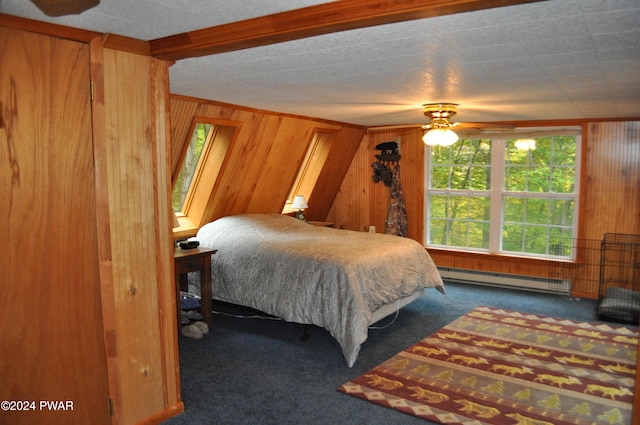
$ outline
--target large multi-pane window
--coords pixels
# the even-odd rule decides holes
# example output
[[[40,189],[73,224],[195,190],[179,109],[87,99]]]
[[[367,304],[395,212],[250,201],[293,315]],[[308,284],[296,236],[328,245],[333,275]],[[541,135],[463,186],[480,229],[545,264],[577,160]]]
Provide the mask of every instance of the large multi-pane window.
[[[426,237],[427,245],[457,249],[530,256],[558,256],[555,240],[576,237],[579,172],[580,135],[576,132],[556,135],[552,133],[524,139],[509,138],[463,139],[449,147],[435,146],[428,149],[426,165]]]

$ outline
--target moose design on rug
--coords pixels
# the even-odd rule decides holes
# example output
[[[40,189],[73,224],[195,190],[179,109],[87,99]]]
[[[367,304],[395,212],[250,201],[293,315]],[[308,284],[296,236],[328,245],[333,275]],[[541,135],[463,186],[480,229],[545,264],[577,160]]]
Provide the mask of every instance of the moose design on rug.
[[[584,323],[486,307],[479,307],[362,375],[339,387],[339,391],[359,398],[438,423],[455,424],[472,423],[476,424],[561,425],[580,423],[622,425],[630,423],[634,393],[636,356],[638,333],[636,328],[595,323]]]

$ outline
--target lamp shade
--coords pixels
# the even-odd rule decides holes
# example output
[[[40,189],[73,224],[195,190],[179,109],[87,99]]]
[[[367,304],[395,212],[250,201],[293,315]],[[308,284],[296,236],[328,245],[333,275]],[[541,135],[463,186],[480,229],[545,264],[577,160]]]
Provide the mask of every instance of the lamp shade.
[[[303,195],[296,195],[292,204],[292,208],[300,210],[308,208],[307,202],[306,201]]]
[[[458,135],[450,129],[435,128],[430,130],[424,135],[422,139],[424,143],[430,146],[440,145],[441,146],[449,146],[455,143],[458,139]]]

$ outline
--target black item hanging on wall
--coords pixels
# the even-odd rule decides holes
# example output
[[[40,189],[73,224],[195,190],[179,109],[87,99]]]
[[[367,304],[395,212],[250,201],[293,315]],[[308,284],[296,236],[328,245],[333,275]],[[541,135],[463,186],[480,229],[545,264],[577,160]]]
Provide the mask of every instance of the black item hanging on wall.
[[[400,160],[400,156],[398,148],[398,143],[394,141],[390,141],[376,145],[375,149],[380,151],[380,153],[375,155],[377,161],[371,164],[374,171],[373,180],[376,183],[382,181],[386,187],[391,187],[393,178],[392,167]]]

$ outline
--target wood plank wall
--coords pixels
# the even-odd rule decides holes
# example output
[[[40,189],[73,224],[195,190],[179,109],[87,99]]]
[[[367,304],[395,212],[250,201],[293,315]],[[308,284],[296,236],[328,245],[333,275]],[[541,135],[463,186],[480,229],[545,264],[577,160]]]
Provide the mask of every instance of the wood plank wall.
[[[407,209],[408,227],[409,237],[422,242],[424,226],[421,218],[424,210],[423,179],[423,153],[422,132],[419,128],[410,130],[371,132],[366,134],[349,169],[326,220],[335,223],[335,227],[361,231],[367,231],[369,226],[374,225],[377,233],[385,233],[385,223],[390,200],[390,189],[381,182],[374,183],[372,164],[377,161],[375,154],[380,153],[374,149],[377,144],[389,141],[399,141],[401,159],[399,160],[402,189]]]
[[[104,308],[113,399],[116,410],[116,423],[130,424],[137,423],[157,415],[167,417],[181,408],[178,374],[177,331],[173,274],[173,246],[170,233],[169,210],[169,167],[166,118],[168,90],[168,67],[166,63],[146,56],[105,48],[101,54],[95,54],[95,62],[102,61],[104,80],[96,83],[97,98],[105,101],[100,105],[104,110],[104,129],[94,125],[94,131],[105,144],[96,148],[96,161],[100,163],[102,177],[97,186],[108,205],[101,213],[99,238],[110,241],[101,246],[100,259],[103,264]]]
[[[599,241],[606,232],[640,234],[640,121],[589,122],[584,135],[582,194],[580,229],[580,238]],[[409,236],[423,242],[422,218],[424,214],[423,197],[423,155],[419,131],[396,130],[388,132],[367,133],[351,164],[330,211],[326,219],[345,229],[364,230],[369,225],[375,225],[377,229],[383,229],[388,203],[388,189],[380,183],[373,183],[371,163],[375,160],[375,145],[380,142],[394,140],[399,136],[402,141],[401,175],[409,222]],[[558,273],[557,264],[547,261],[505,257],[485,254],[460,253],[452,251],[428,249],[438,266],[519,274],[531,276],[551,277],[549,273]],[[575,280],[573,294],[592,298],[597,296],[597,267],[580,268],[562,267],[560,278],[570,275]]]
[[[323,220],[326,216],[351,161],[360,144],[365,129],[357,126],[297,116],[276,113],[176,95],[171,95],[171,147],[173,178],[177,175],[183,150],[188,142],[194,117],[216,119],[224,123],[233,123],[238,126],[237,134],[230,146],[203,215],[196,224],[198,227],[219,217],[243,213],[280,213],[284,205],[313,135],[317,131],[334,131],[336,136],[313,193],[308,201],[309,207],[305,214],[309,220]]]
[[[588,132],[585,191],[582,226],[585,238],[601,239],[605,233],[623,233],[640,234],[640,121],[632,122],[607,122],[589,123]]]
[[[0,222],[2,226],[3,246],[0,257],[0,279],[2,290],[0,301],[0,400],[72,400],[74,409],[56,414],[43,410],[0,412],[0,423],[10,424],[109,424],[107,370],[103,333],[97,241],[94,172],[89,95],[89,50],[86,44],[0,27],[0,183]]]

